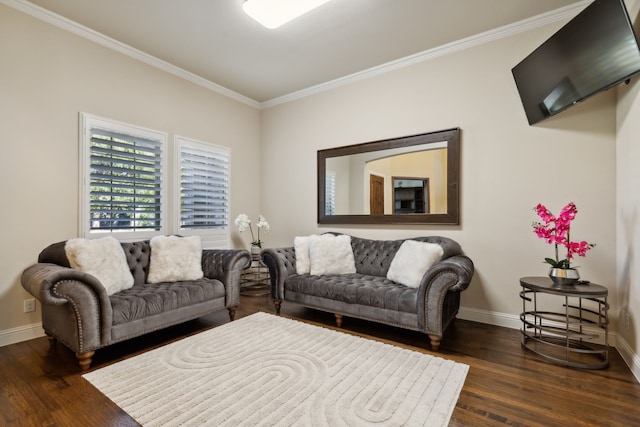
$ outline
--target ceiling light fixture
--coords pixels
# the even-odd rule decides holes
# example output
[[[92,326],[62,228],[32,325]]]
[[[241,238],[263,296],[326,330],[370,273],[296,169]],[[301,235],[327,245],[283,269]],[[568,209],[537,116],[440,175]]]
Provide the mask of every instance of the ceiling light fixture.
[[[245,13],[258,22],[267,28],[272,29],[276,28],[326,3],[331,0],[246,0],[242,7]]]

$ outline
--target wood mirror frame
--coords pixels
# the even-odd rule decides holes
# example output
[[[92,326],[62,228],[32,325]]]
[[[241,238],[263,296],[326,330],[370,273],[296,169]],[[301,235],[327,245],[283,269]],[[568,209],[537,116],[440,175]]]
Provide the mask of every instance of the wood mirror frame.
[[[460,142],[460,128],[454,128],[445,130],[404,137],[382,140],[322,150],[317,151],[317,186],[318,214],[317,219],[319,224],[459,224],[459,164]],[[385,150],[414,147],[419,151],[420,146],[446,142],[447,153],[446,164],[446,209],[444,213],[409,214],[342,214],[330,215],[326,214],[325,203],[327,199],[326,184],[327,160],[332,158],[364,153],[377,152]],[[384,153],[380,153],[380,157],[384,157]]]

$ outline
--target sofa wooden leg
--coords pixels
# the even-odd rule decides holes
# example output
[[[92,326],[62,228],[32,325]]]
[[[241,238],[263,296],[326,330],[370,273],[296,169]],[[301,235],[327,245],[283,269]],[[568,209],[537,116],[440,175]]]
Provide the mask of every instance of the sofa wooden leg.
[[[280,315],[280,311],[282,302],[283,301],[274,299],[273,301],[274,303],[276,314]]]
[[[84,371],[88,370],[92,362],[92,357],[94,356],[95,352],[96,351],[89,351],[91,352],[81,353],[76,353],[76,358],[78,359],[81,370]]]
[[[228,309],[230,320],[231,321],[233,321],[235,318],[236,313],[237,309],[237,305],[236,307],[229,307]]]
[[[442,339],[442,336],[433,335],[429,335],[431,347],[432,347],[432,350],[437,351],[439,347],[440,343]]]
[[[45,332],[46,335],[48,339],[50,346],[55,346],[57,343],[57,338]]]
[[[334,314],[336,321],[336,323],[337,327],[341,328],[342,327],[343,319],[343,315],[339,314]]]

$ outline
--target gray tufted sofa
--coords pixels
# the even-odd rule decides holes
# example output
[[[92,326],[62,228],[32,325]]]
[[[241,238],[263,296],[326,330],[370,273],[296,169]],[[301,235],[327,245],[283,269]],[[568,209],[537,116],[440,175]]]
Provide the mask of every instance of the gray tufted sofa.
[[[387,279],[386,275],[395,254],[404,240],[385,241],[365,239],[351,236],[351,243],[355,260],[356,274],[349,274],[317,276],[306,274],[300,275],[296,274],[294,247],[267,249],[262,250],[261,255],[270,272],[273,299],[278,314],[283,301],[288,301],[335,314],[337,325],[341,328],[343,316],[349,316],[423,332],[428,334],[432,348],[437,350],[447,326],[454,320],[459,308],[461,292],[468,287],[474,273],[474,267],[471,259],[464,255],[459,244],[452,239],[437,236],[417,237],[412,240],[441,244],[444,252],[443,257],[426,272],[418,288],[410,288]]]
[[[103,347],[173,325],[197,318],[209,313],[224,309],[229,311],[230,319],[233,320],[240,299],[239,288],[241,271],[252,263],[250,253],[245,250],[202,250],[202,264],[204,278],[192,281],[146,284],[150,257],[150,245],[148,240],[130,243],[121,243],[134,279],[134,286],[109,296],[98,280],[93,276],[71,268],[64,249],[65,242],[52,244],[41,252],[37,263],[24,270],[21,280],[23,287],[42,303],[42,324],[46,333],[53,341],[58,340],[75,352],[82,370],[89,369],[95,350]]]

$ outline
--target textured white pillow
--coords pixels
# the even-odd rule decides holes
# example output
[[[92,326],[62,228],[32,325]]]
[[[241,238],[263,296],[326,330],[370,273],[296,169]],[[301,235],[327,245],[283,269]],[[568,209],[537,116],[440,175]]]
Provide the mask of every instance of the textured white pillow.
[[[422,278],[428,269],[433,265],[440,260],[443,254],[443,248],[438,244],[410,240],[404,241],[392,260],[387,274],[387,278],[396,282],[412,288],[417,288],[420,284]]]
[[[104,287],[108,295],[111,295],[122,290],[131,288],[135,282],[128,265],[125,254],[119,241],[111,236],[104,238],[89,240],[90,239],[77,238],[68,240],[65,245],[65,252],[72,268],[90,274],[98,279]]]
[[[310,266],[310,275],[350,274],[356,272],[354,257],[351,245],[351,237],[347,235],[341,235],[337,236],[330,234],[326,234],[318,236],[310,236],[309,246]]]
[[[298,236],[294,238],[294,247],[296,259],[296,274],[310,274],[310,259],[309,250],[310,238],[313,236]]]
[[[176,281],[196,280],[203,277],[202,262],[202,254],[201,241],[199,236],[182,237],[174,236],[155,236],[150,241],[151,252],[149,270],[147,281],[149,283],[171,282]]]

